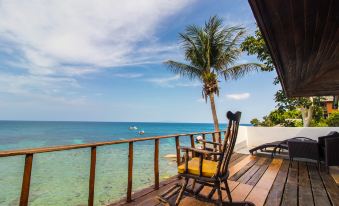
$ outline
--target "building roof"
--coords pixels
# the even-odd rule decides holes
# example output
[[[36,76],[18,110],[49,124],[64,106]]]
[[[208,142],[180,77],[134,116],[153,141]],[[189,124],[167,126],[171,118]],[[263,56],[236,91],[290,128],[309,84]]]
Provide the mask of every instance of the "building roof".
[[[288,0],[249,0],[249,2],[259,27],[269,48],[279,77],[283,88],[288,97],[339,95],[339,0],[306,0],[302,1]]]

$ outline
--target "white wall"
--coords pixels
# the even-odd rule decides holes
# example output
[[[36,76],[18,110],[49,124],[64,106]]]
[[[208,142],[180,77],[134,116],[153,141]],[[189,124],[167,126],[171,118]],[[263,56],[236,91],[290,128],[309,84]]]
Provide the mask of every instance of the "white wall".
[[[327,134],[331,131],[335,131],[339,132],[339,127],[254,127],[240,126],[239,130],[237,142],[238,147],[244,144],[247,140],[247,147],[253,147],[262,144],[275,141],[282,140],[299,136],[311,138],[317,140],[319,136],[323,136]]]

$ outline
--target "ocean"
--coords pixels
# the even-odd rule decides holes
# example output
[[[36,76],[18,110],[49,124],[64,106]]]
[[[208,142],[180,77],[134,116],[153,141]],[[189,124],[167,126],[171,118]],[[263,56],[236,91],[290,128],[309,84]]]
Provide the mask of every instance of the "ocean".
[[[0,121],[0,150],[7,150],[62,145],[118,140],[140,137],[146,137],[171,134],[209,131],[213,131],[213,124],[197,123],[154,123],[132,122],[57,122],[23,121]],[[30,206],[37,206],[58,205],[62,206],[71,205],[87,205],[88,189],[90,149],[82,149],[38,154],[34,155],[29,202]],[[97,147],[97,158],[95,192],[95,205],[105,205],[125,197],[127,185],[127,169],[128,143],[119,145]],[[18,205],[20,195],[24,162],[24,156],[0,158],[0,205]],[[135,143],[134,150],[133,191],[139,190],[153,184],[153,167],[154,141],[147,141]],[[163,180],[176,174],[176,161],[164,157],[169,154],[175,154],[175,139],[160,139],[160,154],[159,158],[160,180]],[[189,137],[183,137],[179,140],[181,145],[189,145]],[[129,130],[129,126],[136,126],[138,130]],[[142,135],[137,134],[142,130],[146,133]],[[223,129],[227,126],[223,124],[219,126]]]

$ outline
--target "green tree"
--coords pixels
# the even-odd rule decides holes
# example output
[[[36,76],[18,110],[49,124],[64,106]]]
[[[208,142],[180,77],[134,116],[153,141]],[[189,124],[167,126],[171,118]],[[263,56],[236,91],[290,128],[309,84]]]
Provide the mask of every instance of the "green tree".
[[[223,26],[223,20],[216,16],[213,16],[207,21],[203,27],[192,25],[187,26],[184,32],[179,34],[186,62],[184,63],[178,62],[171,60],[165,62],[169,69],[175,73],[179,74],[192,80],[196,79],[202,82],[203,86],[202,93],[203,98],[207,101],[209,98],[215,130],[219,132],[219,126],[216,109],[214,95],[219,95],[219,85],[218,87],[219,78],[222,77],[226,80],[237,79],[245,75],[246,73],[259,70],[263,65],[255,63],[237,64],[236,63],[242,53],[240,46],[240,42],[242,39],[245,32],[243,28],[239,27],[227,27]]]
[[[329,125],[327,126],[334,127],[339,127],[339,111],[331,113],[326,121],[326,123]]]
[[[249,122],[254,126],[260,126],[260,121],[256,118],[253,119]]]
[[[321,121],[323,114],[320,104],[322,97],[311,97],[291,98],[287,98],[283,91],[282,90],[278,90],[275,95],[275,100],[277,104],[278,109],[283,110],[293,110],[297,109],[300,110],[303,122],[303,126],[306,127],[312,126],[317,124],[315,123]]]
[[[278,90],[275,95],[275,99],[277,106],[280,111],[295,110],[297,109],[300,110],[303,124],[306,127],[311,126],[312,122],[315,124],[314,117],[315,111],[319,111],[319,98],[312,97],[292,98],[287,98],[285,94],[282,90]],[[263,37],[258,28],[254,35],[246,37],[241,46],[242,50],[246,52],[249,55],[256,55],[259,60],[265,64],[265,66],[261,71],[273,71],[275,68],[271,57],[268,49],[266,45]],[[278,77],[276,77],[273,83],[276,85],[280,83]]]
[[[285,110],[275,109],[277,110],[273,110],[269,115],[263,117],[263,121],[259,121],[256,125],[253,126],[265,126],[267,127],[278,126],[295,127],[302,126],[301,116],[301,112],[297,110]]]

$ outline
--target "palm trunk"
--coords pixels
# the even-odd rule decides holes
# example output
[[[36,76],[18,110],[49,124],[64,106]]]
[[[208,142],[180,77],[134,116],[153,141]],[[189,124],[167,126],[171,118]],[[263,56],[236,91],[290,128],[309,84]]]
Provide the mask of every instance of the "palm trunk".
[[[313,106],[308,107],[310,108],[306,108],[302,107],[301,110],[302,117],[303,121],[303,126],[305,127],[309,127],[311,122],[313,118]]]
[[[309,127],[311,122],[313,118],[314,107],[313,103],[313,99],[314,98],[310,97],[310,101],[312,102],[311,106],[308,107],[310,108],[301,107],[301,111],[303,122],[303,126],[305,127]]]
[[[212,113],[214,125],[215,131],[221,131],[219,130],[219,126],[218,119],[216,109],[214,98],[214,94],[212,93],[208,96],[210,97],[210,101]],[[219,135],[217,134],[214,136],[216,137],[216,141],[219,142]]]

